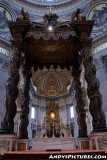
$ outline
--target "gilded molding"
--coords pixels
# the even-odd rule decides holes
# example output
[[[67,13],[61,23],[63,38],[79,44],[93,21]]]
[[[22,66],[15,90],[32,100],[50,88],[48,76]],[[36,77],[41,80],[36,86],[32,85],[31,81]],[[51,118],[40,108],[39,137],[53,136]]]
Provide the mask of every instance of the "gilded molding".
[[[102,95],[100,94],[95,94],[91,96],[89,96],[90,99],[94,97],[98,97]]]
[[[6,94],[5,98],[9,98],[7,99],[11,98],[9,99],[15,99],[16,101],[16,98],[12,96],[8,96],[10,95],[7,96]]]

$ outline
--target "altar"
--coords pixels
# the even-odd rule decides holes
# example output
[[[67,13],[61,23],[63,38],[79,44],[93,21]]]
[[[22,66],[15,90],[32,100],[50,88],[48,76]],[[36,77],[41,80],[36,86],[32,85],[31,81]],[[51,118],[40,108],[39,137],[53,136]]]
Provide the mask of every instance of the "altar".
[[[48,149],[54,150],[58,149],[63,150],[69,150],[76,149],[75,143],[75,139],[70,137],[66,138],[62,137],[64,138],[34,138],[33,141],[33,145],[32,150],[50,150]]]

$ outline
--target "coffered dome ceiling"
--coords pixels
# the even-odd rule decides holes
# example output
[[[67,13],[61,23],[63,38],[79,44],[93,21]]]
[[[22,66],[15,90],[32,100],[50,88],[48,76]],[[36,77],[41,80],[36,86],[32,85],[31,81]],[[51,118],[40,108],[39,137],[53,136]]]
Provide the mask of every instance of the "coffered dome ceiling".
[[[70,1],[73,1],[71,0],[31,0],[32,1],[30,2],[41,4],[58,4]],[[26,0],[26,1],[30,1],[30,0]]]
[[[59,16],[63,15],[62,16],[71,14],[72,11],[78,9],[76,8],[80,8],[82,9],[86,7],[91,0],[13,0],[15,1],[11,0],[5,0],[7,3],[13,7],[14,7],[15,10],[20,10],[23,6],[25,10],[26,10],[33,15],[40,16],[40,17],[44,15],[45,14],[49,13],[50,9],[51,10],[53,14],[54,13],[58,14]]]
[[[52,97],[66,94],[67,92],[68,94],[68,87],[72,82],[72,80],[71,73],[67,70],[66,69],[62,70],[60,68],[56,70],[51,67],[52,68],[48,70],[46,69],[45,69],[41,71],[42,70],[37,70],[37,71],[33,73],[32,81],[33,85],[37,88],[37,94],[39,95],[43,95]]]

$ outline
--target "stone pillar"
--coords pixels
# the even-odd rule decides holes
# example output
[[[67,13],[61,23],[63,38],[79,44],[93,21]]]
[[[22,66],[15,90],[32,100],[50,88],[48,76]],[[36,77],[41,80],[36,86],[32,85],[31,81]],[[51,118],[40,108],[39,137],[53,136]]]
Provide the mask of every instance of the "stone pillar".
[[[78,129],[77,116],[78,116],[76,110],[76,104],[75,93],[75,89],[73,92],[72,102],[73,100],[74,113],[74,135],[75,141],[74,142],[77,149],[78,144],[77,140],[78,134]]]
[[[18,87],[19,77],[19,69],[20,65],[21,51],[19,48],[15,48],[14,50],[14,54],[12,58],[11,65],[10,63],[10,68],[9,79],[7,80],[6,87],[6,97],[5,101],[6,111],[3,122],[2,131],[3,132],[8,133],[10,132],[11,134],[14,130],[14,116],[15,118],[17,108],[16,107],[16,102],[15,102],[17,98],[18,94],[18,89],[17,85]]]
[[[70,105],[66,105],[66,109],[67,117],[67,125],[71,126],[70,125]]]
[[[24,73],[24,86],[23,97],[22,106],[21,104],[22,111],[20,117],[21,123],[20,121],[19,134],[19,138],[22,139],[28,139],[28,132],[27,128],[29,123],[28,117],[29,113],[29,103],[30,97],[29,95],[30,85],[31,71],[27,68],[25,66],[24,70],[23,75]]]
[[[106,127],[105,118],[104,114],[102,110],[102,98],[101,94],[99,90],[99,82],[97,78],[96,77],[96,72],[95,65],[93,63],[93,56],[91,54],[91,39],[87,40],[82,41],[82,46],[83,52],[82,50],[83,58],[83,63],[85,67],[85,77],[88,85],[87,89],[87,93],[90,100],[89,109],[93,119],[92,123],[93,125],[93,132],[100,132],[104,131]]]
[[[72,74],[74,79],[75,87],[75,89],[76,93],[75,91],[76,106],[76,110],[78,115],[77,120],[78,125],[79,129],[78,133],[78,137],[87,137],[87,131],[86,118],[86,114],[84,108],[84,104],[82,92],[80,79],[80,75],[81,71],[79,70],[78,61],[75,65],[74,63]]]

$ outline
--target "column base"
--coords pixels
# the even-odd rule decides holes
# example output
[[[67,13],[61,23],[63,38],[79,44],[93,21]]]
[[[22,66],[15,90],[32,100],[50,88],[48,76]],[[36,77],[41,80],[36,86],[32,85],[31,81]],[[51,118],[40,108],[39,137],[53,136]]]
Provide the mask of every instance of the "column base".
[[[87,138],[89,136],[87,135],[79,135],[78,138]]]
[[[16,151],[25,151],[29,150],[29,144],[30,140],[28,139],[17,139],[16,142]]]
[[[11,130],[7,129],[0,129],[0,135],[3,134],[8,134],[15,135],[15,132]]]
[[[107,128],[105,127],[99,127],[101,128],[93,129],[92,133],[96,133],[103,132],[107,132]]]
[[[13,128],[9,128],[9,126],[4,126],[3,123],[2,121],[0,129],[0,134],[12,134],[13,135],[14,134],[15,136],[14,129]]]
[[[83,137],[81,138],[77,138],[78,144],[78,149],[89,149],[89,138],[87,137]]]
[[[13,151],[15,151],[16,142],[17,136],[16,135],[6,134],[0,134],[0,152]]]
[[[29,139],[28,136],[20,136],[19,134],[19,139],[27,139],[25,140]]]
[[[95,132],[91,133],[90,138],[90,149],[95,149],[100,150],[98,149],[103,150],[107,149],[107,132],[100,132],[94,133]]]

